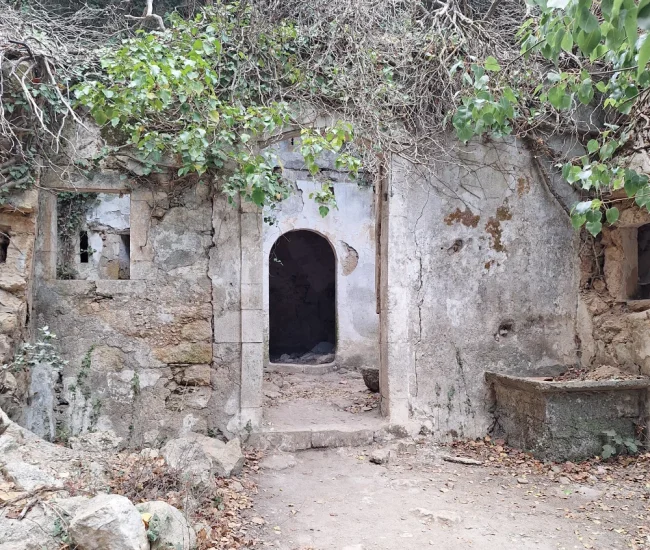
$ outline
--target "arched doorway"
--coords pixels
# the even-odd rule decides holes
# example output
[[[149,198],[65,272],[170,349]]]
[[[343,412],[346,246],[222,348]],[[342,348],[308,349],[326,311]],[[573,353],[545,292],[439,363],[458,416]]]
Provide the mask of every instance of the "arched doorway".
[[[296,230],[282,235],[272,247],[269,259],[269,354],[271,362],[321,362],[319,358],[333,355],[336,345],[336,260],[332,247],[324,237],[312,231]]]

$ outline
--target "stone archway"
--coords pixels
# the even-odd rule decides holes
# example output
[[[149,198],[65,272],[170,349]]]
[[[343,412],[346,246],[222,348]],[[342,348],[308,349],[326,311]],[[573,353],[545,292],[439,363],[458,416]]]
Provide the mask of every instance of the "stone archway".
[[[313,353],[319,355],[334,353],[336,345],[336,258],[330,243],[317,232],[306,230],[294,230],[284,234],[274,243],[269,256],[269,355],[272,362],[282,362],[289,358],[309,363]]]

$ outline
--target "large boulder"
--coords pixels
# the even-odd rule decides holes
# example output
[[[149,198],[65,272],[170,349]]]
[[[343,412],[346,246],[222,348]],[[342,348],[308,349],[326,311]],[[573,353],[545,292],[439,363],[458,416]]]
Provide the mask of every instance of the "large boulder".
[[[227,477],[240,473],[244,463],[244,458],[241,448],[241,444],[238,438],[232,440],[227,443],[199,434],[190,434],[186,436],[168,441],[161,451],[166,463],[172,468],[182,471],[189,477],[198,482],[207,482],[212,475]]]
[[[196,533],[182,513],[177,509],[163,501],[153,501],[140,504],[135,506],[142,515],[149,513],[147,535],[151,545],[151,550],[193,550],[196,545]]]
[[[79,550],[150,550],[144,524],[138,511],[128,498],[118,495],[100,495],[93,498],[84,505],[79,507],[69,526],[69,533],[74,543],[78,546]]]

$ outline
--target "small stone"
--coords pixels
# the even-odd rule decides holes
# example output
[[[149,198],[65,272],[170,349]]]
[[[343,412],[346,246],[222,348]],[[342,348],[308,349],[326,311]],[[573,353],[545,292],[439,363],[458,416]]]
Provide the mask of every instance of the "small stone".
[[[242,469],[245,459],[242,453],[240,440],[236,438],[226,443],[219,440],[198,434],[190,434],[184,437],[171,440],[167,442],[161,451],[165,460],[170,467],[179,470],[200,482],[207,482],[213,474],[222,477],[227,477],[238,474]]]
[[[377,393],[380,391],[379,376],[379,369],[376,367],[362,367],[361,372],[365,384],[370,391]]]
[[[54,476],[38,467],[24,462],[13,461],[4,464],[0,470],[6,479],[14,483],[16,490],[21,491],[33,491],[43,487],[51,487],[62,488],[63,486],[61,481],[54,478]]]
[[[282,470],[296,466],[297,462],[294,456],[290,454],[280,453],[266,457],[260,461],[259,465],[261,469],[275,470],[277,471]]]
[[[244,489],[243,485],[240,482],[236,481],[231,482],[228,488],[235,492],[242,492]]]
[[[558,477],[558,482],[563,485],[567,485],[571,484],[571,480],[568,478],[564,476],[563,476],[559,478]]]
[[[160,457],[160,451],[157,449],[145,448],[140,451],[140,456],[147,459],[155,459]]]
[[[380,465],[389,463],[390,457],[390,450],[386,449],[375,449],[371,454],[369,460],[371,463]]]
[[[520,477],[516,479],[519,484],[527,484],[529,483],[527,479],[523,477]]]

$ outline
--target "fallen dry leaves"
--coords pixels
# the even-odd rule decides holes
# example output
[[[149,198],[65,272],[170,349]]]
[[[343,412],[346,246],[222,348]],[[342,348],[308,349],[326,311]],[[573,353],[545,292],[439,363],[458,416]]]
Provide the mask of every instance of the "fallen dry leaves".
[[[592,498],[574,508],[568,507],[561,510],[568,519],[581,520],[617,533],[624,538],[629,549],[650,549],[650,451],[636,455],[620,456],[605,460],[596,457],[580,462],[557,463],[538,460],[529,453],[508,447],[503,439],[493,439],[488,436],[482,439],[455,441],[446,447],[453,455],[479,461],[487,468],[495,467],[500,474],[512,476],[514,483],[540,498],[559,495],[568,500],[572,492],[581,491]],[[597,548],[588,541],[582,540],[581,535],[577,537],[585,548]]]
[[[162,500],[184,512],[197,532],[198,550],[218,549],[222,550],[234,550],[253,547],[259,542],[249,533],[250,527],[257,524],[259,518],[247,519],[242,512],[252,508],[251,496],[257,492],[256,485],[250,475],[258,470],[259,453],[251,452],[246,455],[246,464],[241,475],[230,478],[214,478],[214,483],[189,486],[177,472],[168,468],[161,457],[151,458],[135,454],[122,453],[110,462],[110,487],[112,492],[126,496],[136,503],[152,500]]]

